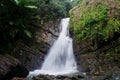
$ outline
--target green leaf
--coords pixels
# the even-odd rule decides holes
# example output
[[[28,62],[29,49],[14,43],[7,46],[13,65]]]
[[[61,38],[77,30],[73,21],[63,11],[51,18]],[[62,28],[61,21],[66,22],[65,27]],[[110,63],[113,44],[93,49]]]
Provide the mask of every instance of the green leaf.
[[[32,35],[30,31],[26,30],[24,30],[24,33],[30,38],[32,38]]]
[[[29,5],[24,7],[31,8],[33,9],[34,7],[34,9],[39,8],[37,6]]]
[[[19,1],[17,0],[13,0],[17,3],[15,4],[19,4]]]

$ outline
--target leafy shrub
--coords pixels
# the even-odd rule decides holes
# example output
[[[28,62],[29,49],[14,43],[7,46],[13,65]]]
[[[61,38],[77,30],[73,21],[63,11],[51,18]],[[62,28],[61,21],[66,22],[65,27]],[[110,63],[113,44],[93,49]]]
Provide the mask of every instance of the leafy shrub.
[[[9,48],[7,47],[12,47],[12,44],[19,40],[25,41],[26,40],[30,38],[32,38],[32,26],[31,28],[30,24],[33,20],[32,19],[33,11],[35,7],[35,6],[29,4],[30,2],[30,0],[1,0],[0,3],[0,44],[1,42],[0,49],[0,53],[1,51],[3,52]],[[33,7],[30,7],[31,6]]]
[[[13,47],[13,44],[18,41],[21,41],[25,43],[26,45],[31,39],[32,41],[32,37],[35,32],[35,25],[37,22],[37,25],[41,27],[46,22],[52,19],[57,19],[61,17],[66,17],[67,12],[66,10],[66,6],[67,4],[60,0],[0,0],[0,41],[1,45],[0,46],[0,52],[2,52],[6,51],[10,48]]]
[[[115,33],[120,33],[120,19],[115,17],[113,17],[115,16],[110,14],[110,16],[108,16],[109,11],[110,13],[111,8],[111,4],[107,4],[105,0],[104,1],[98,0],[97,1],[93,0],[83,0],[81,4],[78,6],[74,8],[70,11],[70,19],[71,17],[70,25],[72,30],[73,30],[75,37],[77,40],[84,39],[89,39],[94,40],[99,38],[101,40],[106,41],[114,37]]]

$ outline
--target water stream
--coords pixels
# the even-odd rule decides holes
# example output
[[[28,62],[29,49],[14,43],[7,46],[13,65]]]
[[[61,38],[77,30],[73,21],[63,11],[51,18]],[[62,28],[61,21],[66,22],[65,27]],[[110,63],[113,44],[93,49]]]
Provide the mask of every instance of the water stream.
[[[58,38],[50,49],[46,57],[45,58],[45,59],[40,70],[31,71],[28,76],[29,77],[33,76],[37,76],[37,75],[41,74],[56,75],[54,76],[68,74],[72,73],[77,72],[77,67],[75,59],[73,52],[73,45],[72,38],[70,38],[69,31],[69,27],[68,29],[69,23],[70,18],[69,20],[69,18],[65,18],[61,20],[61,27],[62,29],[60,34]]]

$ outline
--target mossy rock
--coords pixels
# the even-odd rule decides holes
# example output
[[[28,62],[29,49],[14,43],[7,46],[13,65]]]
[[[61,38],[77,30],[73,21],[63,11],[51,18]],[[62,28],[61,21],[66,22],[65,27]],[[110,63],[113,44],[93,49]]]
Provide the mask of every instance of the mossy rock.
[[[96,39],[100,41],[102,40],[103,41],[108,41],[108,40],[113,38],[116,34],[119,34],[120,36],[120,1],[118,0],[83,0],[81,4],[78,6],[77,6],[70,10],[70,19],[71,17],[70,23],[70,27],[73,32],[75,36],[75,40],[85,39],[96,40]]]

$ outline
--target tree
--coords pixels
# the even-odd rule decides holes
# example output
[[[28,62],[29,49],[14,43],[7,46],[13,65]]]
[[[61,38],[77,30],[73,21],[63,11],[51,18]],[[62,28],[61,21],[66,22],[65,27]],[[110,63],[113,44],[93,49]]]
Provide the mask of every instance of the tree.
[[[1,43],[0,48],[0,52],[3,52],[9,49],[10,48],[12,48],[14,43],[18,41],[21,41],[25,43],[31,40],[32,36],[35,32],[35,26],[32,25],[37,22],[39,19],[39,22],[43,22],[38,25],[41,26],[46,22],[53,19],[57,19],[61,17],[66,17],[66,16],[68,12],[65,10],[69,10],[70,6],[69,3],[65,3],[64,1],[58,0],[0,0],[0,41]]]
[[[29,23],[32,21],[32,17],[31,17],[33,14],[33,8],[36,6],[32,7],[28,6],[29,1],[27,0],[20,0],[17,2],[13,0],[1,0],[0,3],[0,40],[1,44],[0,47],[0,51],[6,51],[3,49],[7,49],[7,47],[13,43],[18,40],[25,40],[27,38],[31,38],[32,36],[30,31],[31,27],[30,28]]]

